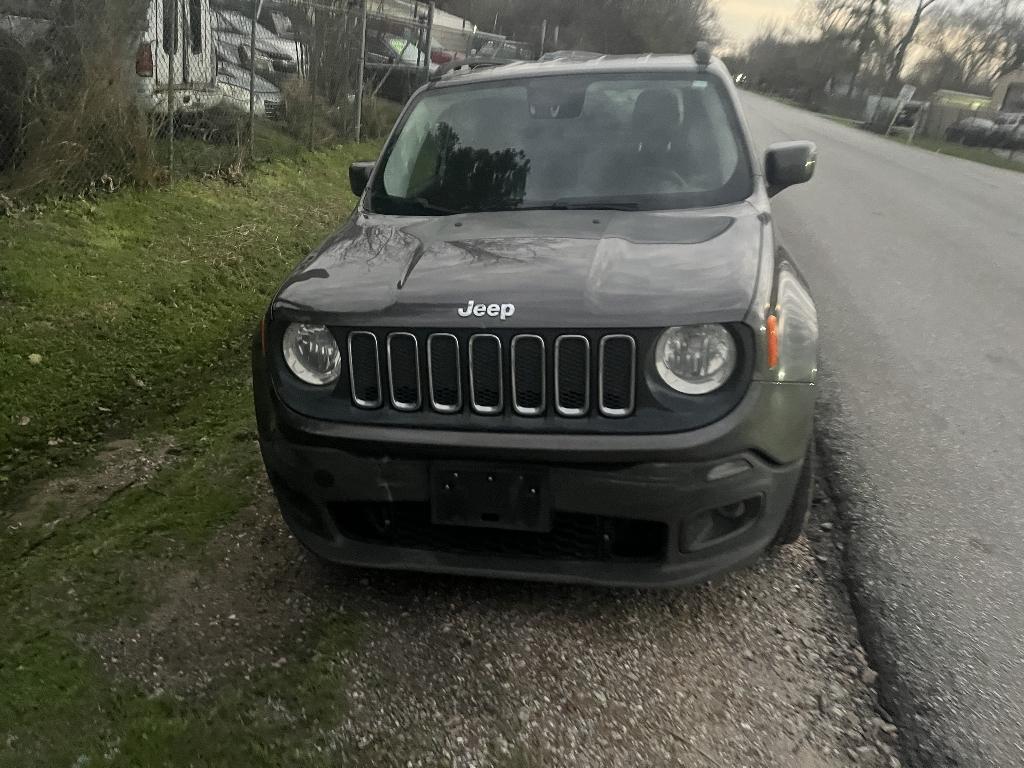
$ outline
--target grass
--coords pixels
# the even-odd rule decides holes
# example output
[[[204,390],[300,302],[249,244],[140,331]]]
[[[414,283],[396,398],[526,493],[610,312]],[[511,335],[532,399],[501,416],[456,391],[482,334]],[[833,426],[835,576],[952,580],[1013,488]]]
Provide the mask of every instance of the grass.
[[[338,658],[355,641],[357,626],[347,614],[334,612],[314,620],[286,666],[251,675],[230,672],[194,699],[152,690],[108,672],[88,639],[142,621],[168,599],[162,576],[188,567],[201,571],[212,539],[257,499],[262,469],[253,441],[247,338],[270,294],[295,263],[342,221],[355,201],[347,190],[348,162],[375,156],[379,146],[370,144],[305,155],[266,166],[235,187],[218,180],[187,181],[163,189],[117,194],[96,205],[80,201],[33,216],[0,220],[1,354],[6,370],[0,398],[4,493],[0,569],[0,767],[31,765],[96,766],[332,765],[345,756],[343,746],[324,744],[323,724],[345,709],[345,668]],[[177,454],[147,482],[116,488],[87,509],[58,497],[30,524],[18,518],[21,505],[45,477],[68,475],[89,482],[88,455],[109,436],[149,434],[174,442]]]
[[[1024,172],[1024,152],[1017,152],[1017,159],[1012,160],[983,147],[970,147],[940,139],[917,136],[911,146],[928,151],[964,159],[996,167],[1020,172]],[[810,109],[805,105],[791,99],[768,94],[760,94],[766,97],[783,104],[814,113],[829,120],[852,127],[859,126],[859,121]],[[886,138],[906,144],[907,140],[906,135],[893,134]]]
[[[971,147],[938,139],[919,136],[915,138],[912,145],[920,149],[936,153],[960,158],[1004,169],[1024,172],[1024,152],[1018,152],[1016,161],[998,154],[989,149],[981,147]],[[891,136],[888,138],[906,143],[906,136]]]
[[[819,113],[823,117],[837,123],[852,127],[856,127],[860,124],[858,120],[825,113]]]
[[[261,309],[285,274],[310,248],[342,222],[354,201],[347,189],[347,164],[376,155],[377,144],[355,145],[268,164],[234,187],[217,180],[194,180],[144,192],[125,191],[98,204],[77,200],[40,215],[0,219],[0,320],[5,330],[0,337],[0,357],[4,362],[4,382],[0,396],[0,501],[16,493],[25,483],[78,456],[101,436],[134,427],[149,414],[171,412],[194,387],[195,376],[226,353],[230,343],[255,327]]]
[[[250,441],[238,438],[251,435],[250,394],[245,376],[220,370],[214,386],[205,388],[160,426],[189,450],[150,484],[113,497],[73,525],[61,525],[42,547],[32,547],[44,526],[5,538],[0,555],[0,586],[5,598],[0,630],[0,692],[0,766],[44,765],[177,766],[235,765],[276,766],[318,741],[320,722],[344,709],[344,668],[335,660],[352,642],[353,626],[345,615],[337,615],[315,624],[312,636],[286,669],[272,669],[251,678],[234,673],[194,700],[147,692],[127,682],[112,680],[94,653],[84,647],[81,638],[113,625],[138,622],[161,596],[151,570],[171,572],[178,561],[197,558],[204,542],[252,500],[256,474],[262,471]],[[329,755],[310,754],[302,765],[327,765]],[[283,719],[282,711],[299,715]]]

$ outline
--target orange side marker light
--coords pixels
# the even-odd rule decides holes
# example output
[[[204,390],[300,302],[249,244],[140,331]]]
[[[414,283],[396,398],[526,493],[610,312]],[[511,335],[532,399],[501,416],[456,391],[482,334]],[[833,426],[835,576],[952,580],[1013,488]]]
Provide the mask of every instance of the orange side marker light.
[[[774,369],[778,366],[779,360],[779,343],[778,320],[777,315],[769,315],[766,322],[767,338],[767,351],[768,365],[769,369]]]

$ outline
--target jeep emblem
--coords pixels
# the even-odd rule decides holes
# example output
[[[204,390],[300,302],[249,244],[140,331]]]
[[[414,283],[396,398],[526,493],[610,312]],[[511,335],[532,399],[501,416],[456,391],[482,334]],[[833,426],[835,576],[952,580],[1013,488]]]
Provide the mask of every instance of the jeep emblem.
[[[459,315],[464,318],[473,317],[485,317],[498,318],[503,321],[507,320],[514,315],[516,310],[514,304],[485,304],[477,303],[473,300],[469,300],[467,306],[457,310]]]

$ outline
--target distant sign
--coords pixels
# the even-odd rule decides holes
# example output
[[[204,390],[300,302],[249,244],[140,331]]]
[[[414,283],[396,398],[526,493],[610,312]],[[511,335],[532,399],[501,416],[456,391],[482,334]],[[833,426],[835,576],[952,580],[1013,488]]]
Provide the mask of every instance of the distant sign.
[[[916,92],[916,87],[912,85],[904,85],[899,93],[898,98],[899,109],[901,109],[907,105],[913,98]]]
[[[886,135],[890,134],[905,109],[909,104],[916,92],[915,86],[909,85],[904,85],[897,96],[891,120],[886,131]],[[918,116],[915,115],[914,128],[916,125]]]

